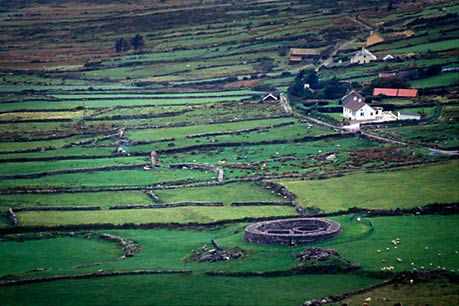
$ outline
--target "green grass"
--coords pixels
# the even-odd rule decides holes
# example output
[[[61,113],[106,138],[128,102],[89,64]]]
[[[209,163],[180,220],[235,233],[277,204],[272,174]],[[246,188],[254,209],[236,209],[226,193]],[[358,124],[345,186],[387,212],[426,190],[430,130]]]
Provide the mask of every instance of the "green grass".
[[[42,140],[22,142],[0,142],[0,152],[20,150],[33,149],[41,148],[50,147],[60,148],[66,144],[70,143],[94,139],[94,138],[98,136],[89,136],[77,135],[79,136],[74,136],[55,139],[47,140]]]
[[[80,159],[53,161],[51,164],[49,161],[37,162],[26,162],[2,163],[2,167],[0,170],[0,175],[24,174],[68,169],[93,168],[111,166],[117,166],[141,164],[147,164],[148,162],[147,157],[113,157],[115,158],[97,159]]]
[[[349,275],[310,275],[268,278],[252,277],[223,277],[199,275],[143,275],[133,276],[114,277],[99,279],[73,280],[8,287],[1,287],[0,291],[4,305],[128,305],[234,305],[300,305],[306,300],[349,290],[354,290],[375,283],[374,279]]]
[[[250,128],[261,126],[265,126],[278,123],[287,122],[291,122],[292,118],[282,118],[278,119],[269,119],[261,120],[245,121],[230,123],[226,123],[207,125],[198,125],[183,127],[178,127],[155,129],[136,130],[127,132],[127,137],[131,140],[154,139],[169,137],[183,137],[187,135],[224,131],[229,131]]]
[[[247,217],[255,218],[259,217],[295,215],[295,211],[292,207],[269,206],[264,207],[184,207],[174,208],[152,209],[117,210],[87,211],[82,211],[68,212],[64,211],[42,212],[22,212],[17,214],[21,224],[25,226],[41,225],[48,226],[53,226],[69,224],[89,224],[104,223],[121,224],[132,223],[136,224],[151,223],[186,223],[190,222],[207,223],[223,220],[239,219]]]
[[[231,202],[238,202],[245,201],[249,202],[264,201],[280,201],[285,200],[258,185],[251,183],[232,183],[220,186],[205,187],[187,188],[167,190],[155,190],[154,192],[159,196],[162,201],[167,202],[199,201],[218,202],[222,202],[227,205],[231,204]]]
[[[459,257],[459,235],[457,231],[451,230],[459,225],[459,215],[439,215],[422,216],[378,217],[370,219],[375,228],[374,232],[365,237],[349,241],[343,240],[340,244],[340,237],[333,240],[317,244],[319,246],[336,249],[346,258],[353,262],[359,262],[363,270],[372,271],[380,271],[381,267],[394,266],[394,273],[414,269],[437,269],[449,271],[453,270],[457,275],[459,271],[458,261]],[[394,245],[391,241],[400,238],[400,244]],[[335,218],[340,222],[348,222],[341,218]],[[398,263],[397,258],[403,260]]]
[[[415,46],[397,49],[393,50],[392,52],[396,54],[407,53],[413,52],[417,53],[429,51],[437,52],[440,51],[458,48],[459,43],[459,39],[452,39],[448,40],[429,43],[421,44]]]
[[[378,131],[381,133],[398,138],[406,139],[412,142],[424,144],[426,146],[435,146],[446,149],[451,148],[453,149],[459,147],[458,130],[459,124],[453,121],[451,122],[440,122],[427,125],[419,125],[399,127],[387,128]]]
[[[443,279],[435,279],[433,280],[421,282],[415,281],[414,285],[404,284],[400,284],[396,286],[391,284],[371,291],[356,295],[336,303],[327,304],[333,306],[339,306],[345,303],[349,305],[362,305],[369,296],[372,300],[382,306],[391,306],[396,303],[400,303],[403,305],[426,305],[449,306],[453,303],[457,304],[459,301],[459,289],[457,283]]]
[[[327,212],[332,212],[357,207],[375,209],[409,208],[434,203],[457,203],[459,199],[459,192],[457,188],[459,184],[459,162],[454,161],[445,164],[423,166],[411,169],[378,173],[372,173],[354,174],[341,177],[322,180],[302,181],[281,181],[281,183],[298,196],[298,201],[303,207],[316,206]]]
[[[52,273],[56,273],[56,270],[64,269],[67,271],[72,270],[72,267],[77,266],[93,264],[97,262],[114,261],[123,254],[116,244],[96,239],[86,239],[82,237],[77,237],[73,238],[67,237],[59,237],[55,238],[36,240],[26,240],[22,242],[14,241],[4,241],[0,242],[0,275],[13,274],[28,277],[32,277],[33,273],[24,274],[24,273],[38,268],[45,269],[51,269]],[[79,271],[73,268],[75,274]]]
[[[62,174],[37,178],[23,179],[6,179],[0,180],[3,188],[12,187],[47,187],[51,186],[58,187],[71,187],[75,188],[80,187],[126,186],[141,185],[153,185],[165,182],[175,182],[183,180],[188,180],[211,181],[215,176],[213,172],[194,170],[156,168],[147,171],[142,169],[138,170],[97,171],[84,173]]]
[[[459,74],[458,72],[455,72],[451,73],[445,73],[435,76],[428,78],[412,81],[411,84],[413,88],[422,88],[435,87],[442,86],[457,85],[459,82]]]
[[[95,192],[73,193],[36,194],[4,194],[0,195],[0,210],[6,210],[11,207],[51,206],[98,206],[105,207],[119,205],[135,204],[146,205],[152,204],[152,200],[146,194],[141,191],[120,191],[118,192]]]

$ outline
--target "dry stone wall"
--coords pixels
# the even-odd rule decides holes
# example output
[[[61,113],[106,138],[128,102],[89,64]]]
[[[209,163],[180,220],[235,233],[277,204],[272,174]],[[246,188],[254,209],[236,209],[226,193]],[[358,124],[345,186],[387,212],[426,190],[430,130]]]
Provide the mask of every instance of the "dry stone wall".
[[[336,221],[320,218],[293,218],[295,219],[274,220],[258,222],[247,227],[245,230],[244,240],[248,242],[260,244],[272,244],[289,246],[327,240],[335,237],[342,232],[340,224]]]

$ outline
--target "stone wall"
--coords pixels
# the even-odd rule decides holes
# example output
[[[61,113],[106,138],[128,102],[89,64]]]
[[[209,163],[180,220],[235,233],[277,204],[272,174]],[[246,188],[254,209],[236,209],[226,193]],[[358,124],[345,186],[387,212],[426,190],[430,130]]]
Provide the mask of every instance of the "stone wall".
[[[48,282],[62,280],[82,279],[86,279],[108,277],[118,276],[133,275],[141,275],[164,274],[192,274],[192,271],[188,270],[144,270],[122,271],[104,272],[102,269],[96,272],[83,274],[61,275],[39,278],[33,278],[17,280],[8,280],[0,281],[0,287],[5,286],[10,286],[27,284],[36,283]]]
[[[178,207],[197,206],[218,207],[224,206],[225,205],[221,202],[180,202],[176,203],[164,203],[160,204],[142,205],[124,205],[112,206],[108,208],[111,210],[135,209],[149,209],[170,208]]]
[[[237,135],[254,131],[265,131],[269,129],[279,127],[291,125],[295,124],[296,123],[292,121],[290,122],[286,122],[264,126],[260,126],[256,127],[237,130],[231,131],[226,131],[214,132],[195,134],[185,136],[185,138],[190,138],[188,139],[196,138],[213,136],[228,135]]]
[[[293,202],[289,201],[259,201],[257,202],[233,202],[232,201],[231,206],[293,206],[294,208],[295,204]]]
[[[72,169],[54,170],[50,171],[33,173],[23,174],[0,175],[0,179],[10,179],[31,178],[36,178],[53,175],[63,174],[76,173],[80,173],[98,171],[105,171],[122,170],[139,169],[149,164],[136,164],[134,165],[128,165],[110,166],[91,168],[82,168]]]
[[[321,241],[330,239],[335,237],[342,232],[340,224],[331,220],[319,218],[297,218],[293,219],[275,220],[262,222],[258,222],[247,227],[245,230],[244,240],[248,242],[260,244],[272,244],[289,246]]]
[[[14,227],[19,227],[19,221],[13,209],[14,208],[9,208],[9,211],[8,209],[10,219]]]
[[[88,211],[101,210],[101,206],[39,206],[37,207],[28,207],[14,208],[10,208],[13,212],[34,211]]]

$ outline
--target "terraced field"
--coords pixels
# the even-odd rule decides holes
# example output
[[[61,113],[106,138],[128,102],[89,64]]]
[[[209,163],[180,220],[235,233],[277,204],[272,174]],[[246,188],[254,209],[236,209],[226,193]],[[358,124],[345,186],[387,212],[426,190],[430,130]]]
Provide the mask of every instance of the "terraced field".
[[[459,182],[458,143],[458,4],[450,1],[371,1],[356,7],[352,1],[148,1],[120,2],[87,0],[89,1],[1,1],[0,24],[2,48],[0,55],[0,291],[3,305],[298,305],[317,299],[323,304],[342,300],[352,305],[372,295],[374,302],[415,303],[408,289],[410,278],[420,303],[436,301],[442,306],[458,299],[459,250],[458,223]],[[308,216],[331,218],[341,224],[343,233],[332,240],[298,246],[259,245],[243,241],[245,227],[255,221]],[[393,112],[419,112],[422,119],[362,125],[359,132],[344,130],[340,94],[352,89],[360,90],[370,102]],[[394,61],[379,60],[365,65],[349,65],[349,58],[365,45],[370,31],[377,31],[385,40],[367,47],[379,58],[391,53]],[[394,86],[419,89],[417,98],[373,97],[372,88]],[[323,260],[301,260],[304,248],[334,249],[340,254]],[[290,48],[307,48],[315,53],[299,62],[290,58]],[[380,72],[398,74],[390,80],[379,77]],[[226,255],[216,260],[205,259],[221,252]],[[141,36],[140,46],[133,38]]]

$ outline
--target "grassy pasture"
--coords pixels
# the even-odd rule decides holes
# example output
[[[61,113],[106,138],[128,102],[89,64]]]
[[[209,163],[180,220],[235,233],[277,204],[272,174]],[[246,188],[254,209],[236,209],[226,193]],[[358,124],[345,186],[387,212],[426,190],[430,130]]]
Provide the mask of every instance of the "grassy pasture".
[[[3,121],[9,120],[13,121],[18,120],[45,119],[81,119],[83,116],[83,111],[63,111],[59,112],[22,112],[6,113],[0,114],[0,120],[5,120]],[[0,107],[1,110],[1,104]]]
[[[76,147],[63,148],[59,148],[51,150],[47,150],[43,152],[17,153],[6,153],[0,154],[0,160],[15,158],[33,158],[65,156],[111,156],[115,148],[113,147],[90,147],[74,146]],[[12,148],[14,150],[21,150],[21,147],[18,145]],[[18,143],[10,143],[13,144],[20,144]],[[37,146],[40,148],[42,146]]]
[[[276,206],[256,207],[188,207],[153,209],[108,210],[94,211],[83,211],[67,212],[63,211],[43,212],[22,212],[17,214],[22,225],[27,226],[41,225],[46,226],[89,224],[102,224],[106,223],[117,224],[121,224],[132,223],[136,224],[153,223],[187,223],[191,222],[202,223],[210,223],[216,221],[249,218],[285,216],[295,215],[295,210],[291,207]]]
[[[339,243],[339,238],[318,244],[319,246],[335,248],[344,256],[353,262],[360,262],[363,270],[377,271],[386,266],[394,266],[394,271],[399,272],[414,269],[437,269],[449,271],[454,270],[454,273],[458,274],[459,242],[457,232],[450,230],[459,224],[459,217],[455,215],[443,216],[437,215],[429,216],[411,216],[370,218],[375,228],[374,232],[365,238]],[[395,239],[400,239],[400,244],[394,245],[391,241]],[[403,261],[398,262],[397,257]]]
[[[405,284],[398,285],[397,287],[390,285],[350,297],[337,303],[331,303],[330,306],[339,306],[346,302],[349,305],[362,305],[368,297],[372,297],[372,301],[376,301],[380,306],[391,306],[395,303],[401,303],[404,305],[426,305],[447,306],[459,303],[459,291],[458,284],[444,279],[438,279],[429,281],[417,282],[413,285]]]
[[[288,156],[294,156],[300,159],[310,159],[311,155],[316,155],[328,153],[342,153],[353,148],[371,148],[381,146],[378,144],[365,139],[351,138],[344,138],[342,139],[323,140],[303,142],[294,142],[286,144],[258,145],[247,145],[235,147],[221,148],[217,148],[204,151],[193,151],[185,153],[177,153],[166,156],[162,160],[167,163],[171,163],[175,160],[179,160],[182,162],[208,162],[211,164],[216,164],[225,160],[229,163],[233,163],[263,161],[270,159]]]
[[[456,67],[457,25],[445,14],[458,12],[457,4],[423,2],[395,3],[393,12],[386,11],[384,3],[369,3],[356,11],[352,1],[295,2],[275,1],[138,1],[130,4],[68,1],[64,5],[43,1],[18,4],[6,1],[0,17],[5,45],[0,62],[5,71],[0,74],[0,121],[71,118],[73,122],[2,123],[0,149],[1,175],[116,165],[146,163],[151,150],[160,151],[161,166],[152,170],[122,170],[56,175],[34,179],[0,180],[1,188],[88,188],[112,186],[149,186],[161,183],[205,182],[215,180],[214,172],[165,168],[170,164],[182,162],[216,165],[225,170],[225,179],[259,175],[319,174],[334,170],[384,165],[377,160],[358,165],[352,159],[354,151],[366,148],[396,147],[356,137],[299,142],[292,139],[335,133],[327,129],[300,123],[298,118],[267,119],[220,124],[202,124],[208,121],[268,117],[282,113],[278,104],[256,104],[258,97],[275,88],[285,93],[298,71],[309,64],[288,65],[288,47],[328,49],[337,43],[363,38],[369,30],[352,20],[356,14],[371,21],[388,36],[412,29],[416,36],[370,47],[377,55],[418,53],[408,60],[349,67],[337,66],[319,71],[322,80],[337,76],[343,81],[369,81],[382,71],[397,71],[440,64],[444,67]],[[306,300],[362,287],[392,276],[368,277],[385,265],[393,265],[396,272],[422,268],[439,268],[458,273],[458,215],[402,216],[370,219],[376,228],[370,233],[368,223],[352,221],[354,216],[344,215],[332,218],[342,224],[343,234],[332,240],[312,245],[336,249],[346,258],[363,266],[359,272],[345,275],[298,275],[286,277],[212,277],[204,275],[204,271],[266,271],[291,269],[299,263],[294,258],[304,247],[291,248],[248,244],[242,240],[246,222],[195,231],[182,226],[173,230],[112,230],[108,232],[139,243],[143,251],[125,260],[116,260],[122,253],[114,244],[93,239],[61,238],[20,242],[0,241],[0,276],[26,278],[89,272],[146,269],[190,269],[191,275],[143,275],[54,282],[0,288],[3,303],[7,305],[185,305],[299,305]],[[222,201],[225,207],[185,207],[166,209],[108,210],[107,206],[129,204],[153,204],[152,200],[141,191],[0,195],[0,227],[11,226],[5,212],[9,207],[99,205],[105,209],[98,211],[54,212],[20,212],[18,216],[22,226],[47,226],[102,223],[124,224],[210,222],[243,218],[288,216],[296,214],[293,207],[230,207],[232,201],[277,201],[283,199],[253,183],[232,183],[227,185],[154,191],[165,202],[196,201]],[[316,206],[329,213],[354,206],[372,208],[412,207],[437,202],[458,203],[459,162],[452,162],[374,174],[363,173],[322,180],[281,180],[298,195],[302,206]],[[435,124],[390,128],[378,132],[447,148],[458,147],[456,106],[447,106],[454,98],[430,96],[426,90],[422,101],[438,100],[445,103],[442,115]],[[115,155],[117,138],[103,141],[92,147],[79,145],[63,149],[67,143],[95,138],[92,131],[100,131],[99,136],[111,133],[124,125],[128,140],[152,140],[174,136],[176,141],[127,146],[132,157]],[[242,259],[211,263],[186,262],[191,251],[208,244],[213,237],[225,248],[240,247],[249,255]],[[288,121],[296,124],[257,132],[185,139],[190,134],[238,130]],[[458,75],[454,72],[411,82],[417,88],[456,85]],[[145,37],[146,46],[139,52],[132,50],[115,53],[114,42],[119,38],[129,39],[138,33]],[[96,117],[152,115],[146,118],[87,121],[84,129],[76,126],[81,118],[113,107]],[[60,135],[77,129],[82,135],[47,141],[10,142],[6,139]],[[217,147],[201,150],[165,151],[194,145],[233,142],[233,147]],[[423,152],[412,157],[417,160],[435,160],[424,148],[407,146],[402,152]],[[54,161],[1,162],[9,158],[35,158],[56,157]],[[153,129],[144,127],[185,122],[193,126]],[[49,146],[57,149],[27,153],[6,153],[15,150],[43,148]],[[338,56],[345,61],[359,46],[353,44]],[[191,110],[183,114],[156,117],[162,112]],[[441,289],[423,288],[433,295],[449,294]],[[285,140],[284,144],[260,145],[260,141]],[[78,159],[79,156],[104,156],[99,159]],[[337,162],[327,161],[328,154],[336,154]],[[412,103],[406,100],[386,102],[402,105]],[[49,270],[25,273],[36,268],[53,268]],[[400,237],[401,244],[394,246],[390,241]],[[80,105],[88,108],[83,115]],[[73,155],[71,160],[58,160]]]
[[[60,148],[67,144],[74,142],[77,142],[89,140],[96,138],[98,135],[89,136],[83,135],[76,135],[78,136],[73,136],[54,139],[48,140],[24,141],[10,142],[0,142],[0,152],[21,150],[28,149],[32,149],[50,147]]]
[[[429,51],[434,51],[434,52],[452,49],[458,48],[459,43],[459,39],[451,39],[449,40],[441,41],[421,44],[411,47],[401,48],[392,50],[393,53],[398,54],[413,52],[417,53]]]
[[[141,191],[119,191],[117,192],[96,192],[74,193],[35,194],[4,194],[0,195],[0,210],[6,210],[11,207],[51,206],[98,206],[105,207],[118,205],[135,204],[147,205],[152,204],[152,200],[146,194]]]
[[[37,178],[21,179],[3,179],[1,182],[3,188],[13,187],[38,188],[46,188],[51,186],[56,187],[72,187],[70,188],[87,187],[130,186],[141,185],[153,185],[166,182],[189,181],[197,180],[198,181],[210,181],[215,178],[215,174],[205,171],[173,169],[156,168],[147,171],[142,169],[134,170],[98,171],[81,173],[61,174]]]
[[[428,125],[420,125],[400,127],[388,128],[379,131],[379,132],[389,136],[393,136],[408,140],[415,143],[423,143],[432,146],[437,146],[441,148],[457,148],[459,145],[459,124],[454,122],[446,123],[439,122]]]
[[[249,202],[264,201],[282,201],[283,199],[273,194],[268,190],[263,188],[260,186],[253,183],[232,183],[226,185],[207,187],[203,187],[187,188],[175,190],[155,190],[154,192],[165,202],[201,201],[216,202],[222,202],[227,205],[231,204],[231,202],[241,202],[245,201]]]
[[[13,287],[1,287],[0,289],[5,305],[48,305],[52,304],[67,305],[124,305],[132,303],[136,305],[149,305],[153,303],[157,305],[298,305],[309,299],[355,289],[375,283],[375,279],[349,275],[317,275],[268,278],[252,277],[223,277],[199,275],[146,275],[144,276],[127,276],[111,278],[83,280],[62,281]]]
[[[446,86],[455,85],[459,84],[459,74],[458,72],[455,72],[451,73],[443,73],[440,75],[414,81],[411,82],[412,87],[415,88],[426,88],[433,87]]]
[[[195,98],[212,97],[235,96],[243,96],[260,94],[260,92],[251,90],[227,90],[229,91],[207,92],[174,93],[169,94],[163,93],[154,93],[156,92],[148,93],[105,93],[106,92],[98,93],[89,93],[67,94],[53,94],[52,96],[59,99],[63,100],[72,99],[88,99],[90,100],[96,98],[112,98],[117,99],[130,98],[130,99],[138,97],[139,98]]]
[[[178,127],[155,129],[150,129],[127,131],[126,136],[131,140],[156,139],[168,137],[177,137],[175,138],[183,137],[188,135],[204,133],[236,130],[263,126],[285,122],[291,122],[293,118],[281,118],[277,119],[254,120],[228,123],[223,123],[208,125],[197,125],[182,127]]]
[[[49,162],[50,161],[38,162],[26,162],[2,163],[2,167],[0,170],[0,175],[6,175],[21,174],[42,172],[69,169],[93,168],[111,166],[118,166],[140,164],[147,164],[149,162],[147,157],[113,157],[115,158],[97,159],[85,159],[61,160]]]
[[[89,265],[97,262],[114,261],[123,254],[116,244],[96,239],[86,239],[82,237],[77,237],[73,238],[67,237],[58,237],[54,238],[37,240],[26,240],[22,242],[14,241],[4,241],[0,242],[0,260],[1,258],[0,270],[2,275],[11,274],[27,276],[27,272],[39,268],[53,271],[50,273],[56,273],[56,270],[64,270],[69,271],[75,266]],[[81,252],[75,250],[85,250]],[[34,274],[29,272],[29,276]]]
[[[298,196],[299,203],[303,206],[316,206],[327,212],[343,210],[353,207],[373,209],[409,208],[434,203],[455,203],[459,201],[459,193],[457,189],[459,182],[458,161],[448,163],[418,167],[418,168],[369,174],[365,173],[349,175],[342,177],[311,181],[292,181],[284,180],[278,181]]]

